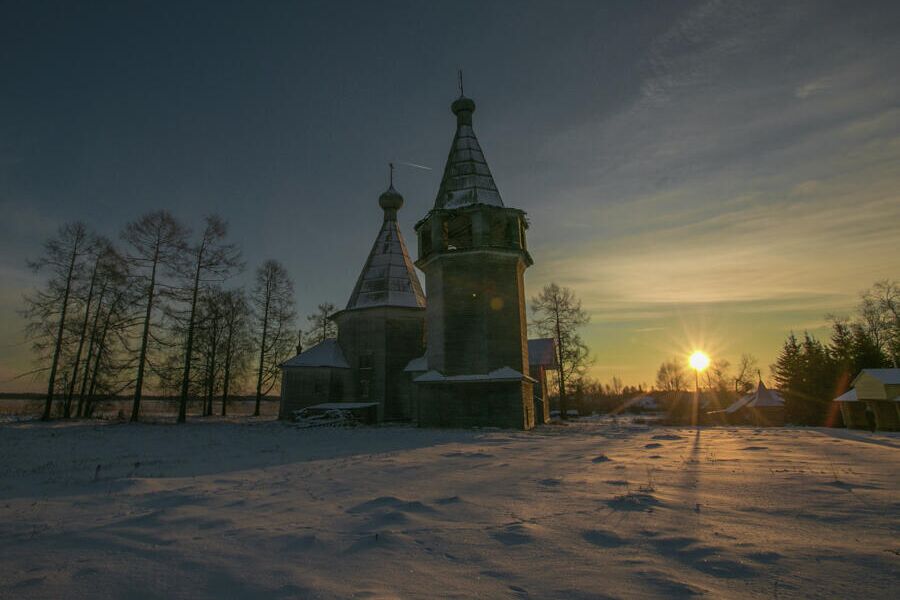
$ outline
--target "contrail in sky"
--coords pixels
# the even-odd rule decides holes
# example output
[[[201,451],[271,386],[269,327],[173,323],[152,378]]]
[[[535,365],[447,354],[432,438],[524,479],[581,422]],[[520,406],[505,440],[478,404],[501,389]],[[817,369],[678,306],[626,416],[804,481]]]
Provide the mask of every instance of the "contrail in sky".
[[[413,163],[404,161],[398,161],[399,164],[401,164],[421,169],[426,170],[434,170],[430,167]]]

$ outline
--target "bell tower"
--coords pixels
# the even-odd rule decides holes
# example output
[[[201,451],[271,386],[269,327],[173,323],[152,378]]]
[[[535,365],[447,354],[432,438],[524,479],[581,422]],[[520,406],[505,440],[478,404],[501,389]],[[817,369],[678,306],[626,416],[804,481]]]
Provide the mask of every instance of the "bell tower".
[[[527,376],[528,364],[524,285],[524,271],[533,263],[526,246],[527,219],[524,211],[504,205],[473,129],[474,101],[462,95],[450,106],[458,123],[433,209],[417,224],[418,258],[416,265],[425,273],[428,298],[426,310],[426,372],[416,378],[419,424],[423,426],[493,426],[528,429],[534,426],[531,378]]]

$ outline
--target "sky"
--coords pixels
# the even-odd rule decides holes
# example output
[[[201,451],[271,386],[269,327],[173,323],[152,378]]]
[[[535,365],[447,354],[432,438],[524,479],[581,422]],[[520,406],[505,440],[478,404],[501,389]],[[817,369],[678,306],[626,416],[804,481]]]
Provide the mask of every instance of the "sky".
[[[40,389],[43,383],[11,379],[32,366],[21,317],[22,294],[41,282],[25,266],[61,224],[79,218],[114,239],[124,224],[151,210],[165,207],[196,228],[211,211],[229,220],[231,238],[242,246],[248,267],[236,285],[267,257],[282,260],[296,284],[299,313],[308,315],[320,301],[344,305],[382,222],[377,197],[386,188],[389,161],[423,164],[432,171],[399,165],[394,182],[406,200],[399,219],[414,258],[413,226],[432,207],[456,123],[448,107],[457,94],[457,69],[463,69],[466,95],[476,100],[475,129],[505,204],[529,212],[529,249],[536,263],[526,273],[527,298],[552,281],[575,290],[592,319],[582,332],[595,357],[590,374],[604,381],[617,374],[626,384],[652,384],[659,363],[698,348],[735,363],[743,352],[758,357],[764,376],[790,330],[827,336],[826,313],[851,313],[860,291],[882,278],[900,279],[900,8],[897,2],[671,2],[138,2],[0,2],[0,391]]]

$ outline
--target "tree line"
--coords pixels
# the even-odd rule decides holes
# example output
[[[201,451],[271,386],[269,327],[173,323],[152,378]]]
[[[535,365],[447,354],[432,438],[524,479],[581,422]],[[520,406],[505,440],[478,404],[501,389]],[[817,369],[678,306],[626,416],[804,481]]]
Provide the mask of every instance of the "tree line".
[[[897,368],[900,358],[900,284],[890,280],[881,280],[860,294],[860,300],[853,314],[847,316],[825,315],[831,326],[830,338],[825,343],[806,331],[801,337],[791,332],[783,344],[774,363],[769,368],[775,385],[785,399],[785,419],[788,423],[811,425],[837,425],[841,416],[831,400],[848,390],[854,378],[865,368]],[[762,376],[755,357],[745,353],[734,367],[727,360],[715,359],[701,376],[700,384],[712,399],[731,401],[750,392]],[[673,358],[663,362],[657,371],[655,390],[675,397],[678,392],[690,390],[694,385],[683,360]]]
[[[854,378],[865,368],[897,368],[900,361],[900,284],[890,280],[881,280],[861,294],[855,312],[849,316],[827,315],[831,325],[830,339],[825,343],[807,332],[798,338],[792,331],[785,341],[771,369],[773,378],[785,399],[785,419],[790,423],[813,425],[834,425],[840,417],[831,400],[848,390]]]
[[[178,400],[177,422],[185,422],[189,400],[202,399],[202,415],[213,415],[215,401],[221,400],[220,414],[227,415],[228,397],[250,380],[255,382],[254,416],[260,414],[260,400],[276,386],[280,373],[279,364],[303,346],[297,336],[294,287],[286,268],[277,260],[266,260],[255,269],[250,287],[228,284],[245,268],[240,249],[228,239],[228,224],[217,215],[209,215],[195,232],[167,211],[157,210],[146,214],[122,228],[117,243],[93,231],[81,221],[64,224],[44,245],[41,256],[27,265],[44,279],[41,285],[24,296],[25,334],[30,341],[36,362],[35,376],[47,375],[47,390],[42,417],[91,417],[97,401],[131,391],[131,421],[139,421],[143,394],[151,387]],[[308,318],[311,327],[303,341],[310,344],[335,334],[328,318],[335,307],[325,302]]]

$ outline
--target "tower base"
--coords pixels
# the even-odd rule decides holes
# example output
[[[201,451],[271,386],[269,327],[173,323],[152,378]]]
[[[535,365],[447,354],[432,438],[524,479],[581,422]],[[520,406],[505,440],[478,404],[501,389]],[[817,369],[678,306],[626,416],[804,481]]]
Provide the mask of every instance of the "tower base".
[[[466,428],[475,427],[493,427],[526,430],[534,429],[535,423],[532,382],[528,380],[515,381],[427,382],[414,384],[417,403],[418,423],[420,427]]]

